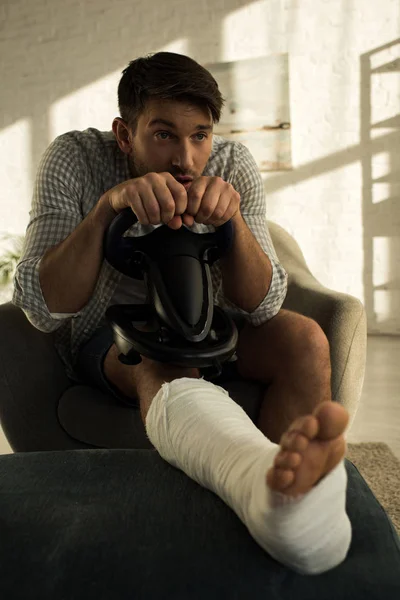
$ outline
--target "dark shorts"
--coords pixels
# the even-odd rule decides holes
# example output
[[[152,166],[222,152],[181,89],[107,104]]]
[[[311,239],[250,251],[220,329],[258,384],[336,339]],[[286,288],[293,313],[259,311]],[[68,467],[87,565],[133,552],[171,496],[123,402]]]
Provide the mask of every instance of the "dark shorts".
[[[104,361],[108,351],[114,342],[112,328],[108,323],[97,328],[90,340],[83,345],[79,352],[77,362],[77,370],[81,380],[89,385],[93,386],[108,394],[110,394],[120,401],[134,407],[139,408],[139,404],[137,399],[128,397],[118,390],[106,377],[104,373]],[[229,361],[223,364],[222,373],[216,378],[211,381],[217,385],[221,385],[227,381],[239,378],[236,365],[236,361]],[[245,320],[242,316],[232,315],[233,320],[234,320],[239,331],[245,325]]]

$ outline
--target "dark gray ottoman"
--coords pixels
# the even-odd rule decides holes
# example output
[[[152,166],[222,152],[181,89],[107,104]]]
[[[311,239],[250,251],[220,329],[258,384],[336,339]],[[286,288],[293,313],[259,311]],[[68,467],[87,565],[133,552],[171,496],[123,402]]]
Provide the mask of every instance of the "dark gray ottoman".
[[[164,462],[154,450],[72,450],[61,452],[22,453],[0,457],[0,597],[5,600],[126,600],[130,599],[217,600],[386,600],[400,598],[400,542],[392,524],[354,465],[346,460],[349,479],[347,507],[353,527],[353,540],[347,560],[337,568],[319,576],[304,576],[294,573],[271,558],[255,543],[237,517],[219,498]]]

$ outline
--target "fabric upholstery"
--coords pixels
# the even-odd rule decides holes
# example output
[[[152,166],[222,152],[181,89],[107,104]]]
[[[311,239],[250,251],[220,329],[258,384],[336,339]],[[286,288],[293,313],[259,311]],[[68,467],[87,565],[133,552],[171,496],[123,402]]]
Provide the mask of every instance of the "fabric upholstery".
[[[347,509],[353,528],[352,543],[347,558],[338,567],[318,576],[302,576],[278,563],[259,547],[233,512],[216,496],[161,459],[156,451],[149,450],[75,450],[63,452],[24,453],[0,457],[0,597],[9,600],[39,598],[43,600],[162,600],[267,600],[384,600],[400,598],[400,544],[392,524],[355,467],[346,460],[348,476]]]
[[[350,426],[356,415],[364,381],[367,345],[367,322],[365,309],[360,300],[348,294],[341,293],[323,286],[313,275],[307,265],[300,247],[294,238],[278,224],[268,221],[268,226],[278,257],[288,274],[288,291],[283,307],[314,319],[321,327],[329,340],[332,369],[331,389],[333,399],[343,405],[350,412]]]

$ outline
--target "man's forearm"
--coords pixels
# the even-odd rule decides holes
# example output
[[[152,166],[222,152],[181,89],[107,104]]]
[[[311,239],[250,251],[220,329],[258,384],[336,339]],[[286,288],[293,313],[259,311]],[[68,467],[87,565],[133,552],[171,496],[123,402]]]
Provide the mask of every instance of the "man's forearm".
[[[40,265],[39,276],[42,292],[48,308],[51,313],[75,313],[82,309],[91,297],[97,281],[103,258],[103,241],[104,233],[116,214],[105,200],[101,199],[98,203],[72,233],[62,242],[47,251],[43,257]]]
[[[268,257],[264,252],[250,230],[239,212],[232,220],[235,230],[233,245],[229,253],[220,260],[224,293],[228,299],[238,307],[248,312],[255,310],[265,297],[270,287],[272,276],[272,266]]]

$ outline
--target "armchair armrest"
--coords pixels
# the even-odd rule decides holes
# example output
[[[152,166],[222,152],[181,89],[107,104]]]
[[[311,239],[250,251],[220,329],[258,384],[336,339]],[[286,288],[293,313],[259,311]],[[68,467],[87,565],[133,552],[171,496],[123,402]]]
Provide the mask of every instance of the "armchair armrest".
[[[279,259],[288,274],[288,291],[283,307],[314,319],[320,325],[327,337],[330,345],[332,372],[331,385],[333,399],[343,405],[350,412],[350,428],[356,414],[361,395],[365,372],[367,340],[367,325],[365,309],[362,303],[355,297],[326,288],[313,276],[306,263],[303,253],[294,238],[280,226],[268,220],[269,231]]]
[[[0,305],[0,423],[13,450],[19,452],[35,450],[55,450],[82,447],[66,433],[59,423],[57,413],[59,399],[71,383],[65,373],[65,369],[54,347],[52,335],[43,333],[33,327],[28,321],[22,310],[10,303]]]

